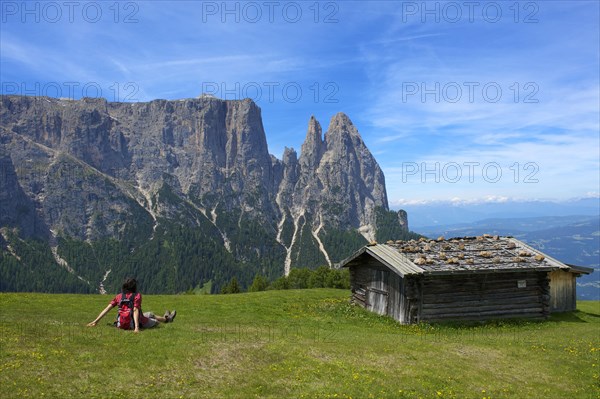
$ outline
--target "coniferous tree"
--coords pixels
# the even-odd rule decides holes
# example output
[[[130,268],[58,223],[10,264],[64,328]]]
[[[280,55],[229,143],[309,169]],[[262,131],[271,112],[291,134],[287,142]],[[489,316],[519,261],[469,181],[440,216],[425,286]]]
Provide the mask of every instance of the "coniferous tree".
[[[238,281],[236,277],[233,277],[228,284],[221,289],[221,293],[224,294],[233,294],[240,293],[241,291]]]
[[[252,284],[248,290],[248,292],[255,292],[264,291],[268,288],[269,284],[267,279],[263,276],[259,274],[257,274],[254,279]]]

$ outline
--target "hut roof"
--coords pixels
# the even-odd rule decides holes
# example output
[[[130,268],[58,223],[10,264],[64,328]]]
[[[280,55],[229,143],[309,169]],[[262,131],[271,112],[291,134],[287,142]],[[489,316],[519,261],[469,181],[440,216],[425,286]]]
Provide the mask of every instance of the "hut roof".
[[[385,244],[373,244],[366,246],[338,265],[342,267],[349,267],[355,265],[364,254],[368,254],[397,272],[400,276],[419,274],[444,274],[490,272],[539,271],[560,269],[570,271],[571,267],[545,254],[514,238],[486,235],[481,236],[446,239],[441,237],[436,240],[422,238],[418,240],[402,241],[389,241]]]
[[[584,274],[590,274],[594,272],[593,268],[576,265],[570,264],[566,265],[570,267],[569,271],[579,275]]]

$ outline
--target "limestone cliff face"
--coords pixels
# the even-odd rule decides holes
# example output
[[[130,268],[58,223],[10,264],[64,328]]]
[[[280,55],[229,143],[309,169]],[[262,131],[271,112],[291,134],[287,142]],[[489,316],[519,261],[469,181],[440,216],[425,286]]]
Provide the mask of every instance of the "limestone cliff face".
[[[349,201],[350,207],[349,221],[354,227],[358,223],[360,228],[370,239],[374,239],[376,230],[373,211],[375,207],[382,207],[388,209],[387,195],[385,185],[385,179],[382,171],[362,140],[357,130],[347,116],[343,114],[338,114],[332,118],[328,131],[325,136],[327,150],[321,164],[325,163],[326,175],[333,187],[330,191],[333,200],[344,201]]]
[[[354,227],[361,230],[367,239],[373,240],[376,227],[374,212],[375,207],[388,208],[387,197],[383,172],[367,148],[356,128],[345,114],[339,113],[332,118],[324,138],[319,122],[312,116],[309,122],[308,129],[298,162],[289,163],[290,168],[298,169],[299,173],[292,173],[293,179],[282,179],[281,190],[289,198],[290,186],[294,186],[292,197],[289,201],[291,214],[297,217],[305,213],[311,216],[317,228],[321,224],[338,228]],[[287,165],[284,156],[284,165]]]
[[[236,215],[240,223],[247,218],[258,222],[287,255],[288,269],[300,255],[294,254],[303,235],[310,234],[313,244],[329,264],[328,250],[321,241],[322,232],[331,229],[358,229],[367,239],[374,239],[376,230],[375,207],[388,208],[384,175],[349,118],[341,113],[333,117],[325,134],[314,116],[309,119],[307,135],[299,157],[293,149],[286,149],[281,161],[269,154],[260,110],[251,100],[227,101],[211,98],[200,98],[175,101],[157,100],[145,103],[109,103],[102,99],[62,100],[51,98],[16,96],[0,96],[0,227],[18,227],[22,235],[48,237],[64,235],[81,240],[95,240],[105,237],[120,238],[131,224],[156,225],[166,219],[199,226],[204,217],[220,232],[223,245],[240,258],[248,248],[231,241],[235,232],[225,215]]]
[[[20,185],[16,170],[9,154],[0,147],[0,226],[14,226],[19,228],[25,236],[38,236],[43,235],[45,229],[34,203],[26,194]]]

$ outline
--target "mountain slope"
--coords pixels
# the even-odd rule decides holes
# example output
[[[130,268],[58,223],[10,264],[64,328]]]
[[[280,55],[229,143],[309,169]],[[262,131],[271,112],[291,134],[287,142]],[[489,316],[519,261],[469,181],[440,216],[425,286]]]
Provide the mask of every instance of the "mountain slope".
[[[175,101],[157,100],[146,103],[109,103],[102,99],[64,100],[38,97],[6,96],[0,97],[0,224],[3,274],[19,265],[31,269],[31,264],[19,260],[12,243],[21,242],[25,248],[34,239],[49,256],[43,267],[67,272],[80,280],[79,293],[117,287],[124,274],[136,274],[154,292],[184,291],[212,280],[214,291],[235,275],[247,286],[257,272],[273,278],[300,266],[316,267],[337,262],[369,240],[382,239],[376,224],[397,223],[396,236],[408,233],[405,213],[389,212],[383,173],[347,115],[335,114],[324,136],[317,120],[311,117],[300,156],[292,149],[287,149],[281,161],[269,154],[260,110],[251,100],[227,101],[207,97]],[[56,281],[48,285],[48,291],[74,290]]]

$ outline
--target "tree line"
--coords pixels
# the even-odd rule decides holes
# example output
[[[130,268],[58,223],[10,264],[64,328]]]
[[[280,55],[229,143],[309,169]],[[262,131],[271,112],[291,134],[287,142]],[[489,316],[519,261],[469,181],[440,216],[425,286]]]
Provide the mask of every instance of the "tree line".
[[[294,245],[292,261],[295,267],[287,277],[283,277],[285,257],[285,251],[276,241],[269,225],[233,212],[222,210],[217,221],[218,226],[230,238],[230,250],[225,248],[221,234],[208,219],[199,218],[200,225],[194,225],[181,220],[176,222],[161,218],[155,231],[149,226],[132,226],[120,240],[105,238],[89,242],[59,235],[57,253],[76,274],[70,273],[67,268],[57,264],[48,241],[21,237],[17,229],[6,229],[6,241],[0,238],[0,291],[15,291],[89,293],[97,292],[101,280],[107,292],[119,292],[124,277],[133,276],[138,279],[140,289],[149,294],[171,294],[192,291],[209,283],[211,293],[254,291],[266,289],[294,289],[327,287],[336,288],[347,288],[349,283],[345,272],[317,266],[326,262],[308,227]],[[322,229],[319,236],[328,253],[331,262],[336,263],[346,258],[368,242],[355,229]],[[408,239],[421,237],[400,227],[397,212],[377,208],[377,241],[384,242],[390,239]]]
[[[350,289],[350,278],[348,269],[333,269],[326,266],[321,266],[316,269],[300,268],[292,268],[288,276],[282,276],[270,282],[264,275],[256,274],[250,286],[248,287],[247,292],[256,292],[270,290],[305,289],[312,288],[327,288]],[[222,294],[232,294],[246,292],[241,286],[236,277],[233,277],[227,284],[223,286],[220,292]]]

